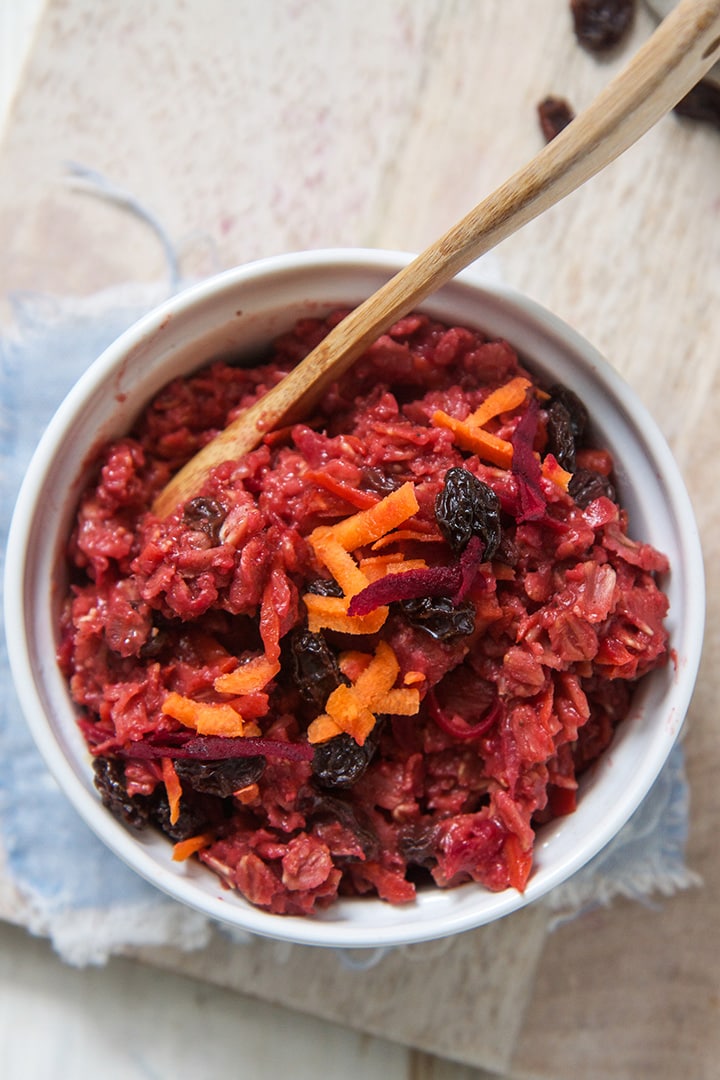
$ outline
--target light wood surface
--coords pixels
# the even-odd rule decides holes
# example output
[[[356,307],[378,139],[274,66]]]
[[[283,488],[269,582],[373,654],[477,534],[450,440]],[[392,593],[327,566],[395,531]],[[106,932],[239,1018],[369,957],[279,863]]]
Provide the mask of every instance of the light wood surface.
[[[544,211],[555,205],[627,150],[677,103],[707,73],[720,51],[720,0],[684,0],[663,21],[625,67],[574,120],[515,173],[343,319],[301,363],[206,445],[173,477],[156,499],[153,508],[161,518],[197,493],[210,471],[222,462],[253,451],[267,431],[307,416],[327,388],[384,332],[462,270]]]
[[[279,0],[94,3],[90,0],[49,0],[0,148],[0,298],[19,288],[82,295],[120,282],[157,280],[167,273],[158,239],[134,217],[65,183],[67,161],[97,169],[158,214],[179,251],[185,273],[202,273],[279,251],[345,244],[421,250],[542,147],[535,106],[549,93],[565,96],[579,112],[645,40],[655,24],[642,5],[625,45],[599,61],[576,45],[566,0],[529,5],[525,0],[323,0],[314,4]],[[591,913],[548,936],[541,913],[525,913],[467,941],[467,952],[431,959],[416,977],[394,955],[366,974],[330,972],[327,956],[306,991],[295,989],[306,968],[295,954],[283,958],[263,945],[231,949],[215,942],[204,954],[142,953],[145,964],[175,972],[287,1006],[416,1048],[388,1060],[387,1077],[437,1078],[470,1075],[466,1068],[425,1056],[426,1050],[520,1080],[715,1078],[720,1058],[718,775],[720,752],[717,725],[720,577],[717,560],[720,508],[716,479],[720,440],[720,134],[669,116],[605,171],[496,249],[501,279],[544,304],[594,342],[644,399],[670,441],[693,498],[706,551],[708,610],[705,657],[689,720],[686,748],[692,800],[688,862],[705,884],[650,907],[624,901]],[[444,1041],[433,1029],[433,993],[454,1024]],[[348,1043],[347,1077],[368,1075],[355,1060],[358,1043]]]

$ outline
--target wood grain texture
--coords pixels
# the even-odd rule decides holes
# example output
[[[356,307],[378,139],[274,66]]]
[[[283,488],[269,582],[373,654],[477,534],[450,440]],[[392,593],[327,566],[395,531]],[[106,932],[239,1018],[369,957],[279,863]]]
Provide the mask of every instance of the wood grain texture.
[[[198,493],[213,467],[253,451],[268,431],[307,417],[327,389],[383,333],[470,264],[581,186],[629,148],[675,105],[706,74],[720,51],[720,0],[683,0],[623,69],[581,113],[542,150],[342,320],[302,362],[193,456],[157,496],[152,510],[161,518]]]
[[[236,5],[217,0],[95,6],[90,0],[51,0],[0,150],[0,233],[4,241],[0,297],[17,288],[82,293],[127,280],[156,280],[166,271],[158,241],[133,217],[64,183],[64,161],[75,160],[99,170],[159,214],[189,273],[202,273],[280,251],[343,244],[384,246],[419,252],[542,147],[535,106],[548,93],[564,95],[579,112],[647,37],[653,24],[642,4],[627,43],[599,61],[576,46],[565,0],[529,6],[525,0],[367,0],[361,5],[329,0],[314,4],[276,0]],[[716,957],[720,868],[715,829],[720,812],[720,741],[717,737],[720,632],[719,505],[716,476],[720,444],[720,138],[716,131],[671,116],[662,121],[618,161],[496,249],[503,279],[553,310],[595,343],[651,409],[678,459],[695,506],[706,552],[708,595],[706,650],[685,739],[692,800],[688,861],[705,885],[648,908],[624,902],[588,915],[545,939],[540,927],[513,945],[512,923],[497,928],[514,963],[526,947],[525,968],[509,966],[499,1006],[506,1011],[517,987],[521,1008],[529,994],[523,1025],[486,1046],[487,1016],[466,1004],[484,973],[471,964],[447,984],[440,969],[432,974],[435,993],[461,1002],[463,1059],[531,1080],[712,1078],[720,1058],[720,979]],[[351,992],[343,987],[342,1021],[381,1022],[396,1040],[418,1038],[409,994],[406,1013],[382,1015],[381,998],[357,1011]],[[237,950],[191,958],[194,975],[230,986]],[[170,952],[145,958],[184,973],[188,958]],[[269,966],[254,987],[261,996],[279,993]],[[318,985],[309,993],[308,1012],[330,1008]],[[423,1056],[416,1058],[416,1077],[441,1076]]]

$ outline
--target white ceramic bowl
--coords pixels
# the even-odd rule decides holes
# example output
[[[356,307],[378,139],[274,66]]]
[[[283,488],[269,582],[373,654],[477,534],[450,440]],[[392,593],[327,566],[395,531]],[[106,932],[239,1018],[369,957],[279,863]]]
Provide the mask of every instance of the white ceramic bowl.
[[[311,918],[277,916],[262,912],[222,887],[214,875],[193,861],[172,863],[170,842],[155,833],[132,835],[104,809],[93,786],[89,756],[75,722],[75,710],[55,661],[59,601],[63,591],[63,552],[84,478],[82,469],[102,442],[127,430],[140,408],[173,376],[185,374],[213,356],[252,351],[308,313],[315,315],[364,299],[408,260],[406,255],[375,251],[337,250],[280,256],[226,272],[175,297],[132,327],[91,366],[63,403],[45,433],[30,466],[15,511],[7,553],[6,614],[12,669],[27,720],[50,770],[85,821],[118,856],[159,889],[216,920],[268,937],[321,946],[378,947],[438,938],[482,925],[533,902],[573,874],[615,836],[649,791],[678,736],[690,700],[701,650],[704,616],[704,586],[699,541],[686,489],[664,440],[645,409],[598,353],[572,329],[527,299],[503,289],[482,287],[467,271],[424,304],[423,309],[446,321],[478,327],[510,341],[542,379],[563,382],[589,406],[597,444],[608,446],[615,457],[620,498],[629,511],[632,535],[650,542],[668,555],[672,569],[664,585],[672,603],[668,622],[674,661],[645,680],[609,751],[583,780],[577,812],[543,827],[538,838],[534,868],[524,896],[513,890],[492,894],[477,884],[423,892],[413,904],[397,907],[369,898],[340,900],[327,913]]]

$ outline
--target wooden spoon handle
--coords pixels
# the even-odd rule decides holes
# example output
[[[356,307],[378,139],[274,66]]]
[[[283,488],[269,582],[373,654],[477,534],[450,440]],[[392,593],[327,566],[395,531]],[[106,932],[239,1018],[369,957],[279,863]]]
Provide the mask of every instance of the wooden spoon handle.
[[[627,149],[675,105],[710,68],[720,52],[720,0],[685,0],[668,16],[622,72],[612,80],[603,92],[536,156],[337,325],[312,353],[277,385],[243,413],[179,471],[157,498],[153,510],[161,517],[195,494],[212,468],[223,461],[239,457],[253,449],[267,431],[306,415],[331,383],[337,379],[379,335],[464,268],[529,221],[571,193]]]

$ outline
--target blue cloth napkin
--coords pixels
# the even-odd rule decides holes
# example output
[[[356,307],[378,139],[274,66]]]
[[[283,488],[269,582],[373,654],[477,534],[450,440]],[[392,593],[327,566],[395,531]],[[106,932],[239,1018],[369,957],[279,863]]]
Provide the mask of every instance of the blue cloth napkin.
[[[187,949],[203,946],[211,930],[205,918],[170,901],[138,877],[101,844],[81,820],[48,773],[25,724],[11,683],[4,638],[0,655],[0,851],[5,851],[5,873],[22,897],[18,918],[34,931],[50,937],[59,953],[70,963],[99,963],[125,946],[183,943]],[[46,423],[76,378],[120,333],[168,294],[168,287],[123,286],[79,301],[26,295],[13,297],[14,326],[0,337],[0,533],[3,556],[12,507],[26,467]],[[557,923],[622,894],[645,902],[697,882],[684,863],[689,806],[682,749],[678,747],[647,800],[611,846],[548,898]]]

